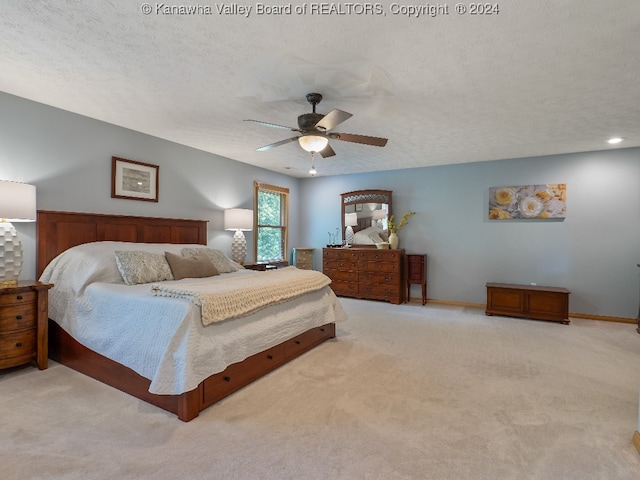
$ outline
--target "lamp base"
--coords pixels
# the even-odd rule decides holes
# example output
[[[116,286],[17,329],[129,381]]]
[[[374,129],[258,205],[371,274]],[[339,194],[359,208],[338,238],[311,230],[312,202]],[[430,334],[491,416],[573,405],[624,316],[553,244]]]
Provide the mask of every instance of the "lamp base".
[[[10,222],[0,222],[0,286],[16,286],[22,267],[22,246],[18,238],[16,230]]]
[[[240,230],[236,230],[232,242],[232,260],[242,265],[245,261],[246,255],[246,241],[244,233]]]

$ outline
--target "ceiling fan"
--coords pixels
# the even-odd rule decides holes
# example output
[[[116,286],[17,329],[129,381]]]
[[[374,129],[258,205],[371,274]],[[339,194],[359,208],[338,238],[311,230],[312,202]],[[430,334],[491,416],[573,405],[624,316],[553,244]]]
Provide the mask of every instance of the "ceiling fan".
[[[243,120],[250,122],[254,122],[265,126],[284,129],[302,134],[257,148],[257,151],[263,151],[292,142],[297,140],[302,148],[308,152],[319,153],[324,158],[334,156],[335,152],[329,143],[329,139],[382,147],[386,145],[388,140],[384,138],[344,133],[332,132],[331,130],[352,116],[352,114],[338,109],[333,110],[325,115],[316,112],[316,106],[322,99],[322,95],[318,93],[308,93],[306,98],[313,108],[312,113],[301,114],[298,118],[298,128],[290,127],[272,123],[255,120]]]

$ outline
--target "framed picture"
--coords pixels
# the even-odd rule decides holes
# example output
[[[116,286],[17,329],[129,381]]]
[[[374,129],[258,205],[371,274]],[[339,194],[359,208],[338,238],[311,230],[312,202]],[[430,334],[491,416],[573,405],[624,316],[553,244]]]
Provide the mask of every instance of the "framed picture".
[[[158,181],[159,173],[159,166],[125,159],[116,157],[112,157],[112,188],[111,197],[145,201],[158,202],[158,195],[159,185]]]
[[[355,211],[358,212],[362,212],[363,210],[363,204],[361,203],[357,204],[355,204]]]
[[[489,220],[524,219],[564,219],[566,215],[566,202],[567,184],[539,184],[534,185],[495,187],[489,188]]]

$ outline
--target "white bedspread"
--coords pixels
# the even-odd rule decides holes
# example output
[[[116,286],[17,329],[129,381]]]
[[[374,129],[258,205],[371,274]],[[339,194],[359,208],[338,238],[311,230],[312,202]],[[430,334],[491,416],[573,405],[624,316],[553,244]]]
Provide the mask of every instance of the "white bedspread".
[[[41,276],[41,280],[56,284],[50,292],[49,316],[78,341],[87,347],[130,368],[151,381],[149,392],[159,394],[179,394],[194,389],[206,377],[224,370],[227,366],[280,343],[311,328],[332,322],[339,322],[346,319],[346,314],[332,290],[328,287],[262,310],[249,316],[203,326],[200,316],[200,308],[187,300],[153,296],[149,284],[125,286],[119,274],[113,254],[115,250],[144,250],[160,253],[168,251],[178,254],[185,245],[151,244],[131,244],[119,242],[97,242],[72,248],[54,259]],[[243,269],[236,272],[221,275],[236,279],[246,275],[268,275],[272,272],[257,272]],[[209,278],[165,282],[171,284],[207,282]]]

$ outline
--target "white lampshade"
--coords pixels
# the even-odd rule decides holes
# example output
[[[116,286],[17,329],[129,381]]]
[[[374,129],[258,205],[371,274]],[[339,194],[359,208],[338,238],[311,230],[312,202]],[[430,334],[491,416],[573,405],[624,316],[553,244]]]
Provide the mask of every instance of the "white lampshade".
[[[306,134],[308,135],[303,135],[298,138],[299,143],[302,148],[308,152],[320,152],[327,146],[328,142],[328,138],[322,135]]]
[[[358,222],[357,213],[346,213],[345,216],[345,225],[348,226],[354,226],[358,225]]]
[[[36,220],[36,191],[35,186],[17,182],[0,180],[0,286],[11,286],[16,284],[22,268],[23,258],[22,246],[16,231],[11,222],[27,222]]]
[[[380,220],[386,217],[386,211],[381,209],[377,209],[372,212],[372,218],[376,220]]]
[[[238,230],[245,231],[251,231],[253,228],[253,210],[236,208],[232,209],[228,209],[224,211],[224,226],[225,230],[230,230],[234,231]]]
[[[12,181],[0,180],[0,219],[4,219],[9,222],[27,222],[36,220],[36,189],[33,185]]]

